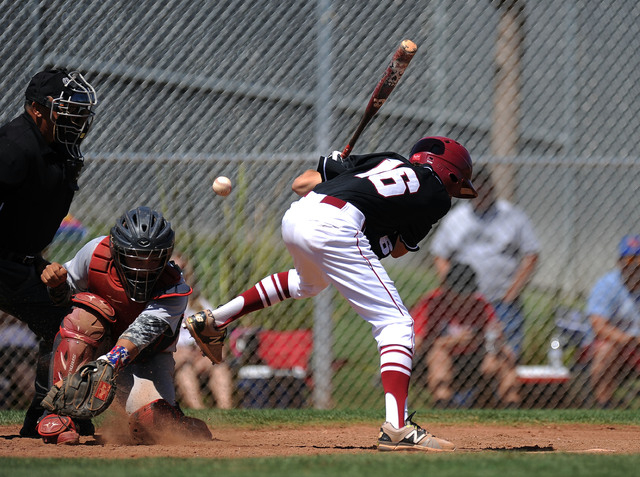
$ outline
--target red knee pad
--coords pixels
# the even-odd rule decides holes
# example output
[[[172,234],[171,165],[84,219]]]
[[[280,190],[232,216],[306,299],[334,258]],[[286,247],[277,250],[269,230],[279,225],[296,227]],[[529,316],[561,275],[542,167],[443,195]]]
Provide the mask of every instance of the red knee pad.
[[[79,444],[79,434],[77,433],[75,425],[71,418],[67,416],[61,416],[54,414],[49,414],[43,418],[38,424],[37,429],[38,433],[42,436],[44,442],[50,444],[73,445]]]
[[[201,420],[185,416],[179,408],[171,405],[165,400],[161,399],[151,402],[130,415],[129,422],[130,433],[135,443],[147,445],[186,439],[197,440],[211,440],[212,436],[205,422]]]
[[[105,300],[96,294],[88,292],[81,292],[72,296],[72,302],[73,302],[80,306],[96,312],[108,321],[112,323],[116,321],[115,315],[115,311],[111,305]]]

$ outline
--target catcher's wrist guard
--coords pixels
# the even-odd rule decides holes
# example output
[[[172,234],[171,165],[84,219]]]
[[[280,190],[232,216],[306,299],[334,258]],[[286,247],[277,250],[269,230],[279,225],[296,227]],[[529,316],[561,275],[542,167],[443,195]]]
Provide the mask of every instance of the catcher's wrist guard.
[[[211,310],[204,310],[186,318],[182,326],[187,329],[204,355],[210,359],[215,364],[223,362],[222,352],[224,344],[224,340],[227,334],[226,328],[222,329],[217,328]]]
[[[98,358],[98,360],[102,360],[107,362],[117,371],[128,364],[131,360],[129,352],[125,347],[121,346],[116,346],[108,353]]]
[[[55,384],[42,401],[42,406],[46,409],[60,415],[76,418],[88,419],[100,414],[106,410],[114,399],[116,390],[116,371],[106,360],[99,360],[88,363],[80,367],[77,372],[65,377],[62,381]]]

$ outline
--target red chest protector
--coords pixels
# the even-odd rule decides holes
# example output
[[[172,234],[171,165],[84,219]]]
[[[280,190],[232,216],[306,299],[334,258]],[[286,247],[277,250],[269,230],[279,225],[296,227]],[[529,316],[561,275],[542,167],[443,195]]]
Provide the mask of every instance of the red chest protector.
[[[105,237],[98,245],[93,254],[89,265],[88,284],[88,290],[106,300],[115,309],[115,321],[112,325],[112,336],[116,337],[121,335],[146,307],[149,302],[135,302],[129,299],[119,278],[111,253],[109,242],[109,237]],[[167,266],[158,280],[156,286],[157,294],[153,299],[179,295],[189,295],[192,291],[190,287],[181,287],[180,293],[166,290],[180,283],[181,273],[172,266]]]

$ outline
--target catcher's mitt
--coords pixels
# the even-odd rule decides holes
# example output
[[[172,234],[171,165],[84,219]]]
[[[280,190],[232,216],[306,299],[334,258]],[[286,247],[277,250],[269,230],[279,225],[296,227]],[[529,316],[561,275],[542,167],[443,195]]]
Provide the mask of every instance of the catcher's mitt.
[[[43,407],[57,414],[69,416],[75,418],[91,418],[105,411],[114,399],[116,388],[116,374],[114,369],[107,361],[99,360],[90,362],[80,367],[77,372],[64,378],[62,382],[54,385],[42,401]]]

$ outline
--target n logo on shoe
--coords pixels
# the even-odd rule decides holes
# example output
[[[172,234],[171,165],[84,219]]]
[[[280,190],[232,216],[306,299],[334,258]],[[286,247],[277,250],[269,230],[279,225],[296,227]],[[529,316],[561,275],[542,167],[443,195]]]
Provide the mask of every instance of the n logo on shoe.
[[[404,439],[408,441],[411,440],[414,444],[418,444],[421,438],[420,434],[415,428],[412,432],[407,435],[406,435]]]

